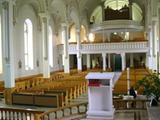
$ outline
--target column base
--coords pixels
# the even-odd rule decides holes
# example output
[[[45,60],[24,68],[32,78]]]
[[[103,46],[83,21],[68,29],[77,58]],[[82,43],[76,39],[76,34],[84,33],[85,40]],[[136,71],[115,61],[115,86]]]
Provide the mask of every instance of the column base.
[[[111,111],[94,111],[96,110],[91,111],[87,111],[87,119],[98,120],[114,120],[114,109]]]
[[[14,90],[14,88],[5,88],[4,93],[5,103],[8,105],[12,105],[12,94]]]

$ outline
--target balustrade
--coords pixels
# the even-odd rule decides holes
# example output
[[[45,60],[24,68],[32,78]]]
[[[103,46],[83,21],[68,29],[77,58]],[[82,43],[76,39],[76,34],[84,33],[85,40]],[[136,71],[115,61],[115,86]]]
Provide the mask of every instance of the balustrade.
[[[147,52],[148,50],[148,46],[147,41],[142,41],[144,42],[127,42],[111,43],[97,43],[93,44],[95,43],[82,44],[82,47],[81,52],[84,53],[97,53],[101,52],[106,51],[110,53],[116,53],[117,51],[124,52],[131,52],[133,53],[138,51],[139,52]],[[70,44],[69,47],[69,54],[75,54],[77,53],[76,44]],[[63,45],[59,45],[58,47],[60,51],[59,51],[62,55],[63,53]]]
[[[0,108],[0,120],[39,120],[39,115],[43,113],[45,111],[37,111],[31,110],[19,109],[5,108]]]
[[[41,113],[40,119],[43,120],[51,120],[58,119],[62,119],[66,117],[70,117],[72,116],[76,117],[76,115],[85,114],[86,114],[87,108],[88,103],[86,102],[77,104],[73,105],[69,105],[64,107],[59,108],[46,112],[42,114]]]

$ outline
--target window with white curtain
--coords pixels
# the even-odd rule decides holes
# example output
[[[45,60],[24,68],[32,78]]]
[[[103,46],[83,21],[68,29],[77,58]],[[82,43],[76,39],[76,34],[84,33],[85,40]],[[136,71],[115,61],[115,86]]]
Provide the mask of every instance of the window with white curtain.
[[[53,42],[52,29],[50,25],[49,28],[49,63],[50,67],[53,67]]]
[[[33,28],[32,21],[30,19],[26,19],[24,23],[24,49],[25,63],[25,70],[32,70],[33,68]]]
[[[2,70],[2,39],[1,32],[2,34],[1,25],[1,15],[0,18],[0,75],[3,71]]]

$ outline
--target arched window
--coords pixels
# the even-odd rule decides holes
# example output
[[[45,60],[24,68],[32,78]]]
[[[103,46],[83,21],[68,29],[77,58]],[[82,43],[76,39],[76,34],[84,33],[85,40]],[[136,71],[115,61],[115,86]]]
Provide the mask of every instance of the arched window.
[[[3,71],[2,70],[2,40],[1,31],[2,33],[1,28],[1,15],[0,18],[0,75]]]
[[[32,23],[30,19],[26,19],[24,23],[24,49],[25,63],[25,70],[32,70],[33,68],[33,28]]]
[[[49,28],[49,64],[52,68],[53,66],[53,42],[52,29],[50,25]]]

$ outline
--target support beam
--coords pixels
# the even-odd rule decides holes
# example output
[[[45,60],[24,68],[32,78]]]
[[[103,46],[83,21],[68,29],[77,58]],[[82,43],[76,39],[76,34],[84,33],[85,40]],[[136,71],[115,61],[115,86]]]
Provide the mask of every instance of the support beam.
[[[80,27],[76,29],[76,33],[77,47],[77,67],[78,71],[82,71],[82,60],[81,49],[81,45],[80,32]]]
[[[43,76],[44,78],[48,78],[50,77],[50,73],[49,58],[49,39],[48,41],[49,33],[49,15],[46,13],[41,13],[39,14],[41,18],[42,30],[42,42],[43,56]]]
[[[2,9],[2,35],[3,51],[3,63],[4,73],[4,77],[5,95],[5,103],[8,104],[12,104],[12,98],[11,93],[12,95],[12,90],[13,90],[15,86],[15,82],[14,63],[14,45],[13,28],[13,4],[14,4],[12,0],[8,1],[4,1],[2,4],[3,8]]]
[[[124,71],[126,67],[126,66],[125,53],[121,53],[122,63],[122,71]]]
[[[102,53],[103,63],[103,71],[106,71],[106,53]]]
[[[69,48],[68,35],[68,28],[66,24],[64,22],[62,25],[62,40],[64,44],[64,52],[63,57],[64,61],[63,59],[64,67],[64,73],[70,73],[70,68],[69,59],[68,46]]]
[[[111,55],[112,54],[108,53],[108,67],[110,70],[111,66]]]
[[[87,69],[90,69],[91,62],[90,61],[90,54],[87,54]]]
[[[129,0],[129,19],[132,20],[132,0]]]

